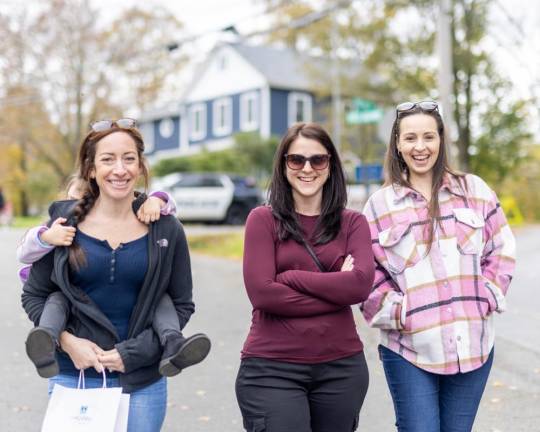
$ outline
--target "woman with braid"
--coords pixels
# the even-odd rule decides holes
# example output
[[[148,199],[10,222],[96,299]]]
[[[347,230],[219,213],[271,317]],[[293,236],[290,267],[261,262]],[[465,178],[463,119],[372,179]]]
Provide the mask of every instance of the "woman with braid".
[[[26,341],[26,348],[27,354],[41,377],[49,378],[59,373],[59,367],[55,354],[57,343],[60,333],[64,330],[69,313],[69,307],[68,300],[62,292],[58,291],[50,294],[44,306],[39,325],[30,331]],[[76,229],[72,226],[66,224],[67,220],[62,216],[53,221],[50,227],[43,225],[37,226],[27,231],[17,249],[17,257],[20,262],[27,265],[19,270],[20,280],[25,283],[31,268],[31,264],[37,261],[58,246],[70,246],[75,236]],[[149,223],[158,220],[161,215],[176,214],[176,205],[173,198],[166,192],[156,191],[147,196],[139,193],[132,206],[140,222]],[[70,178],[65,189],[67,199],[76,200],[81,198],[81,187],[84,188],[84,182],[75,175]],[[192,349],[202,342],[193,343],[205,335],[194,335],[178,346],[183,346],[182,355],[177,354],[173,360],[176,363],[189,352],[188,347]],[[190,362],[183,361],[181,368],[175,367],[162,367],[163,375],[173,376],[180,372],[182,368],[202,361],[202,356],[192,356]],[[165,360],[164,365],[171,364],[171,359]]]
[[[52,222],[61,216],[77,229],[70,247],[59,247],[34,263],[23,289],[22,303],[31,320],[43,329],[43,318],[60,321],[64,328],[54,340],[60,350],[54,355],[60,373],[49,380],[49,394],[56,383],[76,388],[79,370],[85,369],[86,387],[102,387],[102,369],[108,369],[107,382],[108,387],[120,386],[130,396],[128,432],[148,432],[159,431],[164,420],[167,400],[166,380],[161,375],[172,376],[183,368],[204,359],[210,348],[210,342],[205,335],[196,335],[184,340],[181,332],[194,310],[189,252],[182,226],[174,216],[163,216],[147,225],[138,219],[134,211],[135,186],[141,175],[147,185],[148,172],[143,155],[144,143],[133,119],[122,119],[115,121],[96,121],[82,143],[78,156],[79,176],[83,183],[82,199],[54,202],[49,211]],[[69,308],[47,318],[42,315],[50,294],[59,292],[68,299]],[[43,337],[44,345],[52,339]]]

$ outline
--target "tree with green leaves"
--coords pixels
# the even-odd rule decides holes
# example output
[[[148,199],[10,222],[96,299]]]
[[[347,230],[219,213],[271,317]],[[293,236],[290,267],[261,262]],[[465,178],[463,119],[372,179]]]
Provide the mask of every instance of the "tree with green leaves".
[[[247,169],[247,173],[254,176],[260,181],[265,180],[271,176],[274,157],[280,140],[274,136],[267,139],[261,137],[259,134],[251,132],[245,132],[234,135],[235,143],[234,147],[235,153],[245,161]]]
[[[424,0],[389,0],[383,1],[372,0],[361,2],[351,2],[347,7],[337,8],[333,11],[334,24],[338,27],[338,51],[341,65],[340,86],[345,97],[357,96],[374,101],[383,106],[392,107],[398,101],[437,98],[435,41],[438,3]],[[450,12],[452,26],[453,54],[453,91],[454,113],[457,129],[458,162],[462,170],[489,170],[496,157],[500,162],[526,141],[526,110],[518,108],[531,102],[517,100],[511,96],[511,82],[497,72],[491,53],[487,51],[483,42],[488,33],[488,12],[493,3],[489,0],[453,0]],[[332,23],[330,15],[315,24],[300,28],[292,28],[278,25],[310,13],[314,9],[311,5],[285,2],[274,13],[277,30],[269,37],[269,41],[278,41],[292,47],[328,57],[333,49],[329,41]],[[505,140],[498,143],[498,148],[507,147],[507,152],[492,152],[489,159],[484,158],[487,137],[502,134],[491,119],[504,117],[506,109],[516,108],[512,120],[505,123]],[[331,94],[329,81],[314,75],[313,81],[319,95],[327,96]],[[364,126],[348,126],[344,132],[345,137],[353,138],[355,132],[366,136],[368,132]],[[322,2],[322,8],[338,4],[334,0]],[[266,0],[275,7],[276,0]],[[511,174],[512,169],[504,171],[505,175]]]
[[[516,173],[518,168],[528,155],[524,144],[530,143],[532,137],[530,132],[525,127],[523,120],[527,115],[527,105],[521,101],[517,101],[508,106],[503,110],[497,105],[490,106],[482,115],[482,124],[490,126],[485,128],[485,132],[479,135],[474,142],[474,152],[470,157],[470,166],[472,171],[486,180],[499,192],[504,180]]]
[[[251,132],[235,134],[233,147],[225,150],[210,152],[204,149],[199,153],[192,155],[163,159],[154,164],[152,171],[158,177],[177,172],[195,172],[199,171],[214,172],[225,172],[233,174],[248,175],[254,176],[259,181],[263,181],[270,177],[275,153],[279,140],[275,136],[268,139],[261,138],[258,133]]]

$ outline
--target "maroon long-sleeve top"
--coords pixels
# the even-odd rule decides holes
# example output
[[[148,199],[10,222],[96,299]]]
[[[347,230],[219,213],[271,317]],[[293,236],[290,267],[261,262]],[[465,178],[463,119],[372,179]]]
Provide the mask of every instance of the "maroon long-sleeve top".
[[[326,244],[312,246],[327,272],[321,272],[304,246],[291,239],[280,242],[277,233],[277,223],[272,215],[270,207],[264,206],[251,211],[246,224],[243,267],[244,281],[248,295],[253,307],[251,327],[242,351],[242,358],[259,357],[299,363],[315,363],[331,361],[362,352],[363,346],[358,335],[350,306],[361,302],[367,298],[371,290],[374,274],[374,264],[369,227],[364,216],[354,211],[344,210],[342,214],[341,228],[335,239]],[[308,241],[312,244],[318,216],[307,216],[298,214],[299,220]],[[354,271],[340,272],[343,261],[350,253],[354,258]]]

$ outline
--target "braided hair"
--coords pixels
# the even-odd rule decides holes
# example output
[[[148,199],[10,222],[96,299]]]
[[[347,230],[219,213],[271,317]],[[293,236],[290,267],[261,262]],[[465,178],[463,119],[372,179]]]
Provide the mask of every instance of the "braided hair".
[[[120,132],[125,133],[131,137],[135,143],[137,153],[144,181],[145,191],[148,187],[149,177],[149,172],[146,160],[143,155],[144,149],[144,141],[139,131],[135,128],[119,128],[115,124],[110,128],[100,132],[90,131],[83,140],[79,150],[77,161],[77,175],[81,182],[81,186],[82,198],[77,201],[71,213],[70,221],[74,227],[84,221],[84,220],[93,207],[100,194],[99,187],[94,177],[92,179],[92,173],[95,168],[95,161],[97,146],[100,141],[107,136],[113,133]],[[73,268],[78,269],[86,265],[86,258],[83,251],[75,240],[69,248],[69,263]]]

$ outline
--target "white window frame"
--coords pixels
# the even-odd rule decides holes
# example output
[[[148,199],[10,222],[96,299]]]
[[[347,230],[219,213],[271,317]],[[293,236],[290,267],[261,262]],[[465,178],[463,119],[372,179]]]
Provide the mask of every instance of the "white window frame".
[[[154,128],[157,127],[157,123],[155,126],[153,119],[149,121],[140,122],[139,129],[143,137],[144,142],[145,146],[145,153],[151,153],[154,149]]]
[[[225,97],[214,100],[213,105],[213,116],[212,120],[213,126],[213,134],[216,136],[223,136],[231,134],[232,130],[232,97]],[[221,108],[225,106],[224,113],[223,125],[220,124],[221,117]]]
[[[191,141],[196,141],[201,140],[205,138],[207,134],[207,127],[206,104],[201,103],[190,106],[189,111],[189,121],[190,131],[189,136]],[[197,113],[200,113],[200,130],[195,130],[195,120]]]
[[[304,111],[303,115],[304,119],[301,121],[308,122],[312,122],[312,98],[310,94],[306,93],[295,92],[291,92],[288,96],[288,125],[290,126],[297,122],[297,101],[302,101],[304,105]]]
[[[258,129],[259,125],[259,94],[256,92],[248,92],[240,96],[240,129],[243,131],[253,131]],[[250,100],[252,103],[252,109],[253,109],[251,122],[248,117],[248,108]]]

